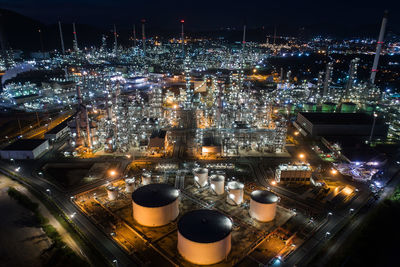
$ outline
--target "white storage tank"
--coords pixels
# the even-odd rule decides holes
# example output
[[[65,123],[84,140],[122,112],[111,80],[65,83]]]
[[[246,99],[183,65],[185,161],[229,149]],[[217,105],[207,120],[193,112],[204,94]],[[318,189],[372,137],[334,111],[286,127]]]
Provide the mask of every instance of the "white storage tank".
[[[142,185],[146,185],[151,184],[152,176],[151,178],[151,173],[149,172],[143,172],[141,178]]]
[[[200,265],[207,265],[214,264],[226,259],[231,249],[231,241],[232,221],[225,215],[215,210],[203,210],[190,211],[182,216],[178,223],[178,252],[189,262]]]
[[[203,187],[207,185],[208,183],[208,169],[206,168],[196,168],[193,170],[194,180],[196,185],[200,187]]]
[[[118,196],[118,188],[111,185],[107,186],[106,188],[108,196],[108,199],[111,200],[115,200]]]
[[[210,184],[211,190],[217,194],[218,195],[224,194],[225,178],[225,176],[221,175],[211,175],[210,178]]]
[[[227,187],[228,192],[227,199],[227,203],[233,205],[239,205],[243,202],[244,188],[244,184],[241,183],[236,181],[230,181],[232,182],[228,182]]]
[[[143,186],[137,189],[132,193],[133,213],[133,217],[139,224],[150,227],[155,227],[165,225],[176,219],[179,213],[179,191],[172,186],[167,184],[148,184],[150,185]]]
[[[249,213],[252,218],[257,220],[261,222],[268,222],[274,220],[276,213],[276,209],[278,198],[275,194],[269,191],[263,190],[256,190],[251,193],[250,208]]]
[[[135,187],[135,178],[129,178],[125,180],[125,191],[128,193],[132,193],[134,191]]]

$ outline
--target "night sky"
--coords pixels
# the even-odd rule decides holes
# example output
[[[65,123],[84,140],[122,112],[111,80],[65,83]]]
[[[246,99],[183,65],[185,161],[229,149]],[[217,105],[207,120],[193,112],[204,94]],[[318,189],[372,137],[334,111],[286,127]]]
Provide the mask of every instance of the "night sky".
[[[150,0],[137,1],[132,0],[0,0],[0,7],[12,10],[47,23],[53,23],[60,19],[65,22],[78,21],[76,22],[103,26],[113,24],[130,25],[145,17],[151,25],[159,27],[170,28],[176,27],[177,21],[181,18],[186,19],[186,27],[193,30],[208,29],[216,29],[222,27],[239,27],[245,20],[249,27],[280,24],[302,26],[325,23],[356,26],[358,25],[379,24],[384,10],[388,9],[390,13],[389,21],[394,30],[400,32],[400,1],[392,0],[381,0],[377,1],[359,0],[315,1],[299,0],[272,1],[264,0],[255,1],[251,0],[242,1],[224,0],[188,0],[184,1]]]

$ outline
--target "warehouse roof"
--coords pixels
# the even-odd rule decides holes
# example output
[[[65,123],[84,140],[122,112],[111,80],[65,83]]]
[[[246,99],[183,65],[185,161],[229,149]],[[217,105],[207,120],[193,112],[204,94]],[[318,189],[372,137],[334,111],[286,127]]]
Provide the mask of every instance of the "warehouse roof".
[[[303,116],[312,123],[318,125],[324,124],[335,125],[371,125],[373,122],[373,116],[363,113],[325,113],[303,112],[298,113]],[[383,121],[379,118],[377,118],[376,123],[383,123]]]
[[[323,136],[324,139],[331,144],[337,143],[341,148],[341,153],[348,159],[353,162],[358,161],[369,161],[374,158],[380,155],[380,153],[370,146],[366,144],[363,138],[352,137],[336,136]]]
[[[181,218],[178,223],[178,229],[180,234],[186,238],[192,241],[200,243],[211,243],[219,241],[223,239],[228,236],[231,232],[232,228],[232,221],[228,217],[221,213],[215,210],[208,210],[202,209],[200,210],[195,210],[185,213]]]
[[[2,149],[4,151],[31,151],[33,150],[45,142],[47,142],[47,140],[45,139],[20,139]]]
[[[56,126],[47,132],[45,133],[48,134],[56,134],[61,131],[65,128],[68,127],[67,122],[68,121],[65,121],[61,123]]]

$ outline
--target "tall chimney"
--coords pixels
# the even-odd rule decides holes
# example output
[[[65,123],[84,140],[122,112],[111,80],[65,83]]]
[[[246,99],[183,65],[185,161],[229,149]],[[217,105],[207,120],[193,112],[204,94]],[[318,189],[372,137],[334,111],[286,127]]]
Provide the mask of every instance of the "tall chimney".
[[[243,27],[243,31],[242,46],[243,50],[244,49],[246,41],[245,39],[246,37],[246,25],[244,25]]]
[[[145,21],[146,23],[145,19],[143,19],[141,20],[142,24],[142,36],[143,52],[144,56],[146,52],[146,43],[145,45],[146,41],[145,43],[146,39],[145,34]]]
[[[59,25],[60,40],[61,42],[62,52],[63,56],[65,54],[65,50],[63,36],[61,24],[60,20],[58,23]]]
[[[182,19],[180,20],[181,24],[181,39],[182,51],[182,55],[184,59],[185,56],[184,41],[185,40],[184,35],[184,20]]]
[[[73,36],[74,34],[73,49],[76,51],[74,52],[78,52],[79,48],[78,47],[77,35],[75,25],[75,21],[73,24]]]
[[[376,51],[373,63],[372,70],[371,68],[370,84],[372,84],[373,85],[375,81],[376,73],[378,71],[378,67],[379,59],[382,48],[385,31],[387,20],[388,15],[388,11],[386,10],[384,13],[378,40],[376,48]]]
[[[117,42],[117,37],[116,26],[114,23],[114,54],[117,54],[118,45]]]
[[[133,28],[133,37],[134,47],[136,47],[136,40],[137,42],[136,37],[136,27],[134,23]]]

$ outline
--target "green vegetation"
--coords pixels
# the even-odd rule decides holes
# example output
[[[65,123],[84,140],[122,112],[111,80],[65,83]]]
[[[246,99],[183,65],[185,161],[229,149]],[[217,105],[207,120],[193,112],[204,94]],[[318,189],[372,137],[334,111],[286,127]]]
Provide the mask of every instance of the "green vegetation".
[[[46,234],[53,242],[53,244],[49,251],[50,257],[43,266],[61,267],[66,266],[90,266],[87,262],[82,259],[67,246],[62,240],[62,238],[55,228],[52,225],[48,224],[48,220],[44,217],[43,217],[39,211],[39,205],[31,200],[25,195],[21,193],[14,188],[10,187],[7,192],[9,196],[16,200],[18,203],[34,213],[35,218],[40,226]]]
[[[33,212],[37,212],[39,206],[37,203],[33,202],[26,196],[15,189],[16,188],[10,187],[7,192],[9,196],[16,200],[19,204],[23,206]]]
[[[400,186],[398,187],[397,187],[395,191],[391,197],[390,196],[390,200],[396,202],[400,202]]]
[[[398,240],[400,239],[400,233],[398,230],[398,220],[395,219],[400,217],[400,187],[398,187],[392,196],[381,203],[373,210],[370,213],[361,225],[350,236],[344,245],[338,249],[336,254],[329,262],[327,266],[378,266],[394,266],[393,263],[397,261]],[[328,244],[317,256],[317,258],[325,255],[326,250],[336,242],[333,238]]]

